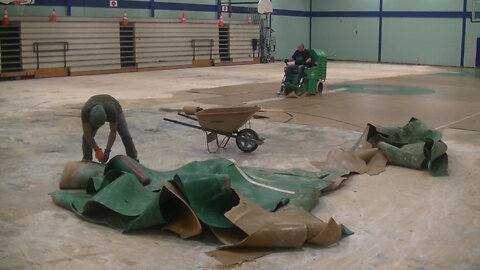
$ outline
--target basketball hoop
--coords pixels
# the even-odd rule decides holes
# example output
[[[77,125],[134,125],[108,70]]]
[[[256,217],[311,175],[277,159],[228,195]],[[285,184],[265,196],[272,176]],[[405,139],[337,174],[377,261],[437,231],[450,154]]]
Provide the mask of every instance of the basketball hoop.
[[[263,14],[267,14],[265,15],[271,14],[273,13],[273,9],[272,2],[269,0],[260,0],[258,3],[258,9],[257,7],[258,13]]]
[[[4,4],[17,5],[21,5],[34,4],[35,2],[35,0],[0,0],[0,3]]]
[[[24,15],[24,8],[26,5],[35,4],[35,0],[0,0],[0,3],[3,4],[16,6],[16,14],[22,16],[20,15]]]

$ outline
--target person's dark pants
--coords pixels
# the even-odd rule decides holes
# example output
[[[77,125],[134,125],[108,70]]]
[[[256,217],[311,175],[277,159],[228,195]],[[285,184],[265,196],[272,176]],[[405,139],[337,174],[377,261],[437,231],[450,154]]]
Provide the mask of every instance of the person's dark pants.
[[[123,113],[119,113],[117,121],[118,121],[117,131],[120,136],[125,148],[127,156],[137,160],[137,152],[131,136],[129,132],[127,124]],[[92,149],[83,136],[82,137],[83,160],[92,160]],[[92,128],[92,138],[94,137],[98,129],[99,128]]]
[[[297,82],[295,83],[299,84],[301,80],[304,75],[304,71],[305,67],[304,65],[288,65],[285,72],[286,74],[286,82],[292,82],[292,75],[296,72],[298,75]]]

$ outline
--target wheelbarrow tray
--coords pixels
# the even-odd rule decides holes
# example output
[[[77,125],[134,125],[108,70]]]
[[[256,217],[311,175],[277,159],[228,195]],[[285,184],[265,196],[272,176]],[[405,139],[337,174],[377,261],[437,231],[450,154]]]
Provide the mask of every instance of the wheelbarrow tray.
[[[206,129],[219,131],[225,133],[232,133],[236,131],[246,123],[254,114],[260,110],[260,107],[256,106],[252,106],[248,107],[243,107],[215,108],[207,109],[197,112],[196,114],[199,123],[201,127]]]

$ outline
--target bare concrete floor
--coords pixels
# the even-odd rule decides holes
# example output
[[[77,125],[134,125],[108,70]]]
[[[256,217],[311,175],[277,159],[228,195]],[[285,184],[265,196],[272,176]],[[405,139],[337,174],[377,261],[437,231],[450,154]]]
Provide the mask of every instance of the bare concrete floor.
[[[350,177],[340,189],[322,196],[312,213],[323,219],[333,217],[356,232],[330,248],[307,247],[279,252],[233,268],[241,269],[480,269],[480,136],[478,127],[480,107],[480,79],[457,76],[442,76],[437,74],[459,71],[449,68],[340,62],[330,62],[328,72],[327,86],[346,84],[379,84],[421,87],[434,90],[433,94],[389,95],[351,92],[341,88],[328,90],[320,96],[286,100],[274,97],[284,70],[281,64],[223,67],[0,82],[0,269],[209,269],[220,268],[217,262],[203,253],[219,245],[211,238],[182,240],[174,235],[154,229],[127,235],[106,227],[89,223],[52,203],[48,194],[56,189],[65,162],[81,159],[81,130],[79,112],[83,102],[91,95],[107,92],[121,100],[142,163],[148,167],[161,170],[174,168],[191,161],[220,157],[233,158],[241,165],[285,169],[289,168],[316,169],[310,162],[323,160],[330,149],[350,147],[360,135],[360,131],[366,123],[402,125],[415,116],[443,130],[450,160],[450,177],[434,178],[424,172],[392,166],[378,176],[363,175]],[[213,155],[206,152],[204,133],[161,121],[164,116],[175,117],[175,113],[162,111],[158,108],[181,108],[184,104],[217,105],[240,105],[245,103],[288,112],[295,117],[287,123],[281,123],[291,118],[282,111],[265,113],[270,119],[252,121],[252,127],[268,141],[252,154],[242,154],[233,143],[225,150]],[[101,145],[106,143],[107,131],[104,127],[96,138]],[[123,154],[121,142],[117,141],[113,149],[114,154]]]

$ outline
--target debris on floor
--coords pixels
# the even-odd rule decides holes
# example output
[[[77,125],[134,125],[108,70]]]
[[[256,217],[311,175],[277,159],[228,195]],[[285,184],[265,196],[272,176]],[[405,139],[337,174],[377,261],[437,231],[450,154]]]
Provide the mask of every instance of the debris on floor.
[[[82,189],[86,187],[88,182],[92,177],[103,176],[105,168],[104,164],[93,162],[85,162],[75,161],[73,162],[69,162],[65,164],[61,179],[59,185],[59,189]]]
[[[382,126],[376,127],[370,124],[366,128],[362,136],[354,147],[358,149],[366,149],[374,147],[378,147],[390,164],[402,166],[417,169],[425,169],[429,171],[432,176],[444,176],[448,175],[448,166],[447,145],[441,140],[442,134],[440,131],[430,128],[422,121],[412,117],[408,124],[402,127],[394,127]]]
[[[335,189],[347,178],[346,176],[352,173],[373,175],[377,175],[384,171],[387,164],[397,165],[415,169],[427,169],[432,176],[444,176],[448,175],[448,157],[446,153],[447,147],[445,143],[441,140],[442,135],[440,131],[432,129],[420,120],[413,118],[403,127],[378,127],[368,124],[364,132],[354,146],[349,150],[334,149],[328,152],[326,161],[322,162],[311,162],[311,164],[320,169],[329,168],[339,169],[344,171],[344,177],[338,177],[335,182],[323,191],[330,191]]]
[[[209,228],[223,245],[218,248],[222,250],[229,249],[228,253],[214,251],[208,254],[220,261],[237,263],[249,259],[234,251],[240,248],[263,248],[254,257],[270,253],[269,248],[299,248],[305,243],[323,246],[328,246],[339,241],[341,237],[352,233],[347,228],[331,219],[327,223],[308,213],[317,202],[321,191],[334,183],[345,172],[337,169],[326,169],[320,172],[311,172],[299,170],[288,170],[282,171],[259,168],[240,168],[227,159],[215,159],[199,162],[192,162],[176,170],[165,172],[151,170],[125,156],[115,156],[105,167],[104,176],[98,176],[95,169],[85,171],[85,164],[97,167],[95,163],[68,163],[67,167],[78,165],[84,173],[91,175],[90,179],[87,183],[83,180],[89,176],[73,173],[62,178],[62,187],[83,187],[84,191],[71,192],[67,191],[58,191],[51,194],[53,200],[56,204],[74,212],[86,220],[95,223],[104,224],[127,232],[163,224],[163,230],[170,230],[185,239],[201,234],[205,226]]]
[[[238,166],[228,159],[214,159],[191,163],[172,171],[157,171],[147,168],[125,156],[116,156],[105,165],[89,162],[71,162],[66,164],[60,185],[61,189],[81,188],[85,190],[76,192],[58,191],[51,194],[52,199],[56,204],[72,211],[87,221],[107,225],[125,232],[161,225],[163,230],[171,231],[184,239],[200,235],[207,227],[223,245],[207,254],[227,266],[256,258],[275,252],[275,248],[300,248],[306,243],[321,246],[329,246],[339,241],[341,237],[354,233],[332,219],[325,222],[310,214],[321,192],[335,190],[351,173],[375,175],[384,171],[387,163],[418,169],[426,169],[434,176],[448,175],[447,145],[441,141],[442,133],[429,128],[420,120],[413,118],[403,127],[376,127],[369,124],[355,145],[349,150],[333,150],[329,152],[326,161],[312,164],[321,169],[319,173],[296,169],[278,170]]]
[[[325,162],[312,162],[310,163],[320,169],[329,168],[335,168],[344,171],[344,177],[337,178],[335,183],[326,188],[325,191],[331,191],[336,189],[343,181],[347,179],[346,175],[353,173],[362,174],[366,173],[370,175],[376,175],[384,171],[387,164],[387,160],[378,148],[369,148],[369,149],[345,150],[335,149],[330,151]]]

